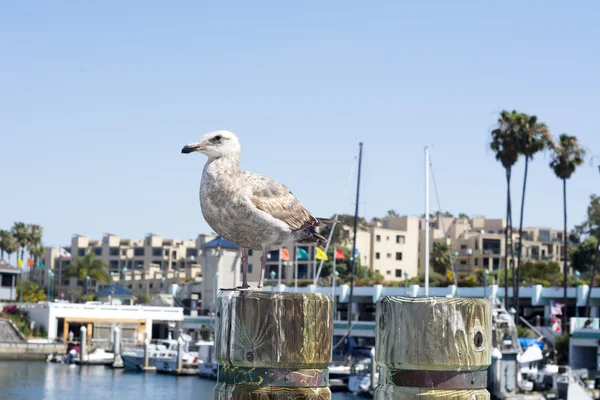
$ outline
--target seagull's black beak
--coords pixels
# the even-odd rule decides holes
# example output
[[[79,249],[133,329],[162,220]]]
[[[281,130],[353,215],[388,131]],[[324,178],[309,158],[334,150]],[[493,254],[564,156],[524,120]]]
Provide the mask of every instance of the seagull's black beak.
[[[198,143],[192,143],[194,144],[189,144],[183,147],[180,153],[187,154],[200,151],[204,148]]]

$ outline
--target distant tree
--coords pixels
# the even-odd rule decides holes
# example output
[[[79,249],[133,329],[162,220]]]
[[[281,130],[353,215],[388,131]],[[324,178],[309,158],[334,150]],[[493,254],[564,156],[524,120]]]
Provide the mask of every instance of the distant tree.
[[[504,272],[504,279],[505,291],[508,292],[508,275],[509,237],[512,237],[511,220],[512,222],[512,212],[510,188],[512,169],[519,157],[519,130],[518,126],[519,122],[520,114],[515,111],[510,112],[504,109],[499,116],[497,129],[492,130],[491,135],[490,148],[495,154],[496,160],[500,162],[505,170],[506,181],[507,185],[506,191],[507,201],[506,217],[507,223],[507,228],[505,231],[505,249]],[[505,307],[508,308],[508,296],[505,296]]]
[[[567,290],[568,260],[567,219],[567,181],[575,171],[577,167],[584,163],[585,151],[579,145],[576,137],[565,134],[561,134],[558,143],[551,143],[552,153],[552,159],[549,165],[557,177],[562,180],[563,186],[563,208],[564,228],[563,232],[564,246],[564,264],[563,268],[564,277],[563,290],[564,288],[563,301],[567,305]],[[568,317],[566,310],[563,313],[563,326],[567,326]]]
[[[579,245],[572,247],[570,254],[571,267],[573,270],[577,270],[583,275],[591,275],[594,263],[596,259],[596,255],[598,247],[598,239],[594,236],[589,236]]]
[[[18,247],[17,257],[23,260],[25,250],[28,246],[30,242],[30,234],[26,224],[22,222],[15,222],[11,231],[12,235],[15,239]]]
[[[136,294],[136,303],[139,304],[149,304],[150,302],[150,297],[144,293],[140,293]]]
[[[469,219],[469,216],[467,214],[463,213],[459,213],[458,219]]]
[[[110,278],[107,264],[102,260],[95,258],[94,253],[89,253],[83,257],[74,259],[65,269],[63,273],[63,278],[69,278],[73,277],[78,279],[84,282],[87,276],[100,282],[106,283],[110,283]]]
[[[40,301],[46,301],[46,295],[43,289],[37,284],[33,281],[25,281],[22,285],[23,294],[22,301],[28,303],[36,303]],[[21,296],[20,295],[20,287],[17,288],[17,297]]]
[[[11,232],[6,230],[0,230],[0,256],[3,260],[5,251],[8,256],[8,261],[10,261],[10,255],[17,250],[17,244],[15,239]]]
[[[523,222],[527,183],[529,161],[538,153],[544,150],[553,142],[547,126],[543,123],[539,122],[537,116],[531,115],[521,114],[518,120],[518,138],[519,144],[518,148],[519,154],[525,156],[525,161],[523,182],[519,224],[519,237],[517,251],[517,261],[514,284],[514,303],[517,310],[517,314],[519,314],[519,270],[521,263],[523,232]]]
[[[590,197],[590,203],[587,209],[586,220],[581,224],[576,226],[576,232],[581,235],[590,235],[600,239],[600,196],[593,194]]]
[[[576,226],[575,230],[578,235],[588,235],[588,240],[596,239],[596,243],[600,242],[600,197],[594,194],[590,195],[590,203],[588,206],[586,220],[580,225]],[[596,272],[600,259],[600,248],[596,245],[593,258],[590,282],[590,287],[591,289],[596,281]],[[590,315],[590,301],[591,291],[589,289],[586,304],[586,313],[589,318]],[[589,246],[587,251],[583,250],[583,258],[586,259],[589,255]]]
[[[447,269],[449,269],[451,265],[449,257],[449,249],[447,244],[443,242],[434,242],[432,250],[430,254],[430,266],[433,270],[435,272],[441,275],[445,275]]]
[[[392,209],[387,211],[387,217],[397,217],[400,215],[394,210]]]

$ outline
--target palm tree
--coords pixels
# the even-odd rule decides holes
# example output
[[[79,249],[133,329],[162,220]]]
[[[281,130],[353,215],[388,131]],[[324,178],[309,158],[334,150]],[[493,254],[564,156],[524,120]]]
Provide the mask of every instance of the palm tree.
[[[514,110],[510,112],[503,109],[498,120],[498,127],[491,132],[490,148],[495,152],[496,160],[500,161],[505,170],[507,186],[507,204],[506,215],[507,227],[505,231],[505,271],[504,275],[505,287],[505,307],[508,308],[508,249],[509,237],[512,238],[512,214],[510,188],[511,173],[513,165],[517,162],[519,155],[519,131],[518,126],[521,115]],[[512,254],[513,246],[510,246]]]
[[[38,265],[37,264],[38,259],[42,257],[44,252],[44,248],[42,244],[42,237],[43,229],[41,226],[34,224],[27,224],[27,229],[29,236],[28,251],[31,257],[33,257],[34,265]],[[34,267],[34,275],[37,275],[37,271]]]
[[[451,266],[449,255],[449,249],[448,245],[444,242],[435,242],[431,251],[430,256],[430,267],[432,267],[434,272],[442,275],[446,275],[447,271]]]
[[[400,215],[394,210],[392,209],[387,211],[387,217],[397,217]]]
[[[30,239],[29,231],[26,224],[22,222],[15,222],[12,229],[12,234],[16,241],[18,249],[17,256],[19,259],[19,253],[21,260],[23,260],[25,248],[29,245],[29,237]]]
[[[4,254],[8,245],[9,245],[9,241],[13,240],[12,236],[10,232],[5,230],[0,230],[0,258],[4,260]]]
[[[525,114],[521,114],[519,128],[519,153],[525,157],[525,162],[519,226],[519,238],[517,254],[517,265],[516,270],[513,276],[515,283],[513,295],[514,295],[514,304],[519,316],[519,292],[520,270],[522,250],[524,208],[525,202],[529,160],[532,160],[534,155],[542,151],[553,141],[547,126],[543,123],[539,122],[536,115],[529,116]]]
[[[95,258],[94,253],[89,253],[83,257],[74,259],[73,262],[66,267],[63,273],[63,278],[69,278],[73,277],[78,279],[84,282],[87,276],[100,282],[107,283],[111,280],[108,271],[108,265],[102,260]]]
[[[38,260],[42,258],[44,254],[45,250],[45,249],[42,243],[40,242],[41,243],[34,244],[30,244],[28,248],[29,255],[33,258],[34,264],[37,268],[38,262]],[[36,271],[36,268],[34,268],[34,271]],[[43,272],[39,272],[41,274],[43,274]],[[37,272],[33,274],[37,274]]]
[[[556,176],[563,181],[563,206],[564,228],[563,234],[564,248],[563,282],[565,311],[563,313],[563,329],[566,329],[567,319],[566,305],[567,303],[567,287],[568,267],[567,263],[568,255],[567,216],[567,207],[566,182],[580,165],[584,162],[585,151],[579,145],[576,137],[565,134],[561,134],[558,143],[552,142],[551,147],[553,152],[551,161],[549,165],[553,170]]]
[[[17,250],[17,243],[15,238],[9,231],[3,230],[0,233],[0,250],[2,253],[2,258],[4,258],[4,252],[8,253],[7,254],[7,261],[10,262],[10,258],[11,254]]]

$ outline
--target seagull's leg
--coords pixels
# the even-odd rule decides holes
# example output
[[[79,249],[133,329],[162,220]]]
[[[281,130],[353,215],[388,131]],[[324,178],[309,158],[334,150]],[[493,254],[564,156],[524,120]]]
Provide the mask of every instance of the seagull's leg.
[[[267,251],[265,250],[264,249],[261,258],[261,268],[258,286],[259,289],[262,288],[262,285],[265,273],[266,266],[268,258],[267,257]]]
[[[236,289],[246,289],[250,288],[247,281],[247,277],[248,257],[248,252],[246,248],[241,248],[241,254],[242,276],[242,286],[236,287]]]

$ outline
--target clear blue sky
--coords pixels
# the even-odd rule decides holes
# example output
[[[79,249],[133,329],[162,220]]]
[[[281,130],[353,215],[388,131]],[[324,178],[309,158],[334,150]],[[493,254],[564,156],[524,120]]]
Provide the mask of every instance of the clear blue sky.
[[[577,6],[560,1],[446,2],[262,2],[133,2],[3,2],[0,6],[0,228],[10,228],[15,220],[43,224],[47,245],[67,244],[76,232],[96,238],[107,232],[138,239],[150,231],[171,238],[191,238],[210,230],[201,215],[197,192],[205,156],[180,154],[181,147],[213,129],[227,129],[237,133],[243,146],[242,167],[279,179],[317,216],[330,216],[338,210],[360,139],[365,142],[361,213],[370,219],[393,208],[402,214],[422,214],[424,198],[423,146],[430,144],[443,210],[500,218],[505,214],[504,172],[487,147],[490,130],[503,107],[536,114],[556,133],[573,133],[592,154],[600,154],[600,137],[597,118],[600,101],[599,3],[580,1]],[[532,166],[525,224],[562,227],[562,186],[548,167],[548,157],[538,156]],[[568,183],[570,225],[581,222],[591,193],[600,192],[600,174],[586,163]],[[355,177],[341,210],[352,214]],[[514,202],[520,200],[521,166],[515,171]],[[438,209],[432,196],[432,211]]]

